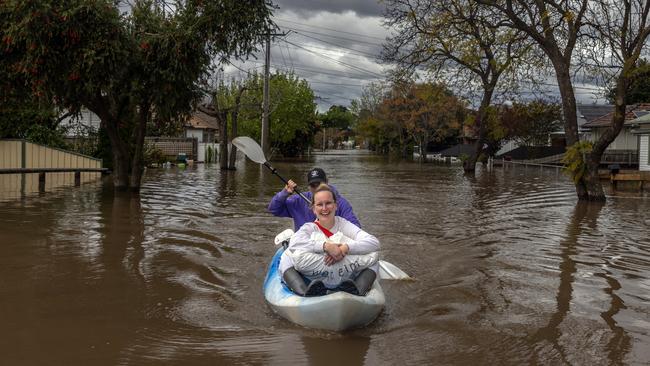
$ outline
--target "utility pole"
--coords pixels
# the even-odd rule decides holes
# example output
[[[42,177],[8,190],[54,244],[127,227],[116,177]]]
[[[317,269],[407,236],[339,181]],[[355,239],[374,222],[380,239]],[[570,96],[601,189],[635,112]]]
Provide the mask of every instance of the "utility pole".
[[[269,139],[270,131],[268,114],[269,112],[269,82],[270,60],[270,36],[271,36],[270,32],[266,34],[266,49],[265,60],[264,75],[263,98],[262,126],[261,129],[261,146],[265,156],[268,156],[270,143]]]
[[[285,33],[271,33],[270,31],[266,33],[266,49],[265,60],[264,75],[263,98],[262,127],[261,125],[261,146],[265,156],[268,157],[270,150],[270,137],[269,114],[269,93],[270,61],[270,55],[271,51],[270,44],[271,36],[285,36],[289,34],[289,32]]]

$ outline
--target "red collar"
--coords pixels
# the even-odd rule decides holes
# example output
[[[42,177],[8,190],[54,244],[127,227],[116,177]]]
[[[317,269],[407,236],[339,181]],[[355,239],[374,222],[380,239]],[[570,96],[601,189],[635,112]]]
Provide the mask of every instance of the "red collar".
[[[326,236],[327,237],[329,238],[330,237],[334,234],[333,233],[324,227],[316,220],[314,222]]]

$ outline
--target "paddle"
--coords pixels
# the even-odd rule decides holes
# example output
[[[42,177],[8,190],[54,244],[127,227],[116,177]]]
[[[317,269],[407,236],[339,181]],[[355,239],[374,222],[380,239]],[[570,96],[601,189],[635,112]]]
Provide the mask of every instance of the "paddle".
[[[251,138],[246,136],[242,136],[233,138],[232,143],[250,159],[255,162],[261,164],[265,166],[274,174],[286,184],[288,184],[288,181],[278,173],[276,169],[271,166],[267,161],[261,148],[257,142]],[[311,201],[303,195],[297,188],[294,188],[294,191],[300,195],[309,205]]]
[[[250,159],[255,162],[266,166],[269,170],[286,184],[289,182],[279,174],[276,169],[271,166],[266,160],[265,156],[261,148],[257,142],[251,138],[246,136],[241,136],[233,139],[232,143]],[[396,266],[386,261],[380,260],[379,265],[380,269],[379,274],[380,279],[401,280],[413,279]],[[311,203],[309,199],[304,196],[297,188],[293,190],[301,196],[309,205]]]

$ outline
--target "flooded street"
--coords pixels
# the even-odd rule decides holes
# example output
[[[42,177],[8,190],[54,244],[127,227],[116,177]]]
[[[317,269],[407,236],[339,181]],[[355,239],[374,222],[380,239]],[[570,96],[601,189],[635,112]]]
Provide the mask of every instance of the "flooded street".
[[[273,217],[265,210],[271,198],[284,185],[260,165],[241,159],[236,172],[222,172],[215,166],[147,171],[140,196],[113,193],[109,184],[92,183],[22,199],[0,200],[0,365],[275,365],[512,364],[573,365],[650,364],[650,196],[632,192],[610,194],[605,204],[579,203],[569,179],[553,170],[495,168],[493,172],[479,171],[474,179],[465,177],[460,167],[413,163],[370,156],[332,156],[316,156],[310,161],[272,163],[284,176],[304,185],[306,172],[315,165],[323,168],[339,191],[349,200],[365,229],[380,238],[383,258],[395,264],[417,279],[412,282],[383,282],[387,307],[374,324],[341,334],[301,328],[277,316],[265,304],[262,289],[266,268],[275,250],[273,236],[292,225],[291,219]]]

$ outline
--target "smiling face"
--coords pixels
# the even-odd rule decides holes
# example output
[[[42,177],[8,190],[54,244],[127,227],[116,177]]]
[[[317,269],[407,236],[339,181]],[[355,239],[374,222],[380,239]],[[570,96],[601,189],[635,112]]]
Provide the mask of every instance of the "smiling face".
[[[331,191],[327,190],[315,193],[313,206],[312,208],[314,213],[317,217],[319,221],[324,222],[322,221],[328,222],[332,221],[334,218],[337,206],[335,200]]]

